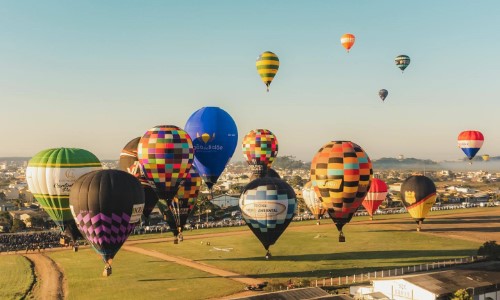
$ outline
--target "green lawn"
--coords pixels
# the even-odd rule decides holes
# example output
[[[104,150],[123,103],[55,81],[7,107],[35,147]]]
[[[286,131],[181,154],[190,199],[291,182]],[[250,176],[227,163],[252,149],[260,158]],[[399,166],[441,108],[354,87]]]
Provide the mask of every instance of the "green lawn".
[[[92,249],[82,249],[77,253],[66,251],[51,252],[47,254],[60,265],[68,282],[69,292],[68,299],[146,299],[197,299],[214,298],[243,291],[244,285],[231,280],[217,277],[207,273],[150,257],[122,250],[116,255],[113,264],[113,274],[108,277],[102,277],[103,264],[99,256]]]
[[[22,299],[30,288],[34,280],[29,261],[24,257],[20,255],[2,255],[0,258],[0,268],[1,272],[0,279],[0,299]]]
[[[273,258],[267,262],[264,257],[265,251],[258,240],[251,233],[241,234],[233,236],[210,238],[210,246],[201,243],[200,239],[190,239],[187,235],[184,241],[178,245],[169,242],[140,244],[135,246],[168,254],[185,257],[221,268],[255,277],[284,280],[293,277],[312,279],[329,275],[330,270],[334,276],[349,275],[399,266],[406,266],[464,256],[475,255],[480,243],[452,239],[419,233],[411,230],[392,230],[386,226],[378,226],[376,221],[372,224],[349,224],[343,229],[348,242],[339,243],[337,229],[326,219],[321,226],[290,227],[271,248]],[[401,219],[403,223],[410,223],[413,221]],[[380,216],[390,218],[394,216]]]

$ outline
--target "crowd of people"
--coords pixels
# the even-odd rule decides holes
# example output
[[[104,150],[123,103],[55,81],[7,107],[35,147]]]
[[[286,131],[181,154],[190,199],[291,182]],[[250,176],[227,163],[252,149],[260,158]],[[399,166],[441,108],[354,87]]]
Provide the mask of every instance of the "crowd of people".
[[[11,252],[26,251],[26,253],[30,251],[43,251],[48,248],[52,248],[64,246],[60,242],[61,235],[59,232],[51,231],[46,231],[44,232],[21,233],[15,234],[0,234],[0,252]]]

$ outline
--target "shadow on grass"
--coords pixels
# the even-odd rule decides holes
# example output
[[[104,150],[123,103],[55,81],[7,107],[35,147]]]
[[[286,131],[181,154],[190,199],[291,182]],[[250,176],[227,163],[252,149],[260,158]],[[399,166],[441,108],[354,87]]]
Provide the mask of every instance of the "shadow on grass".
[[[459,224],[463,223],[470,224],[481,224],[500,223],[500,216],[481,216],[479,217],[471,217],[449,218],[440,218],[438,217],[425,219],[424,224]],[[382,219],[384,218],[377,219],[375,215],[375,219],[372,221],[374,225],[394,225],[392,224],[406,225],[414,222],[410,219],[403,220],[397,219]],[[356,226],[367,225],[365,224],[357,224],[354,221],[351,225]]]
[[[143,279],[139,279],[136,281],[141,282],[150,282],[169,281],[175,281],[180,279],[183,280],[205,279],[208,279],[221,278],[217,276],[196,276],[198,277],[182,278],[177,278],[179,277],[173,278],[161,278]]]
[[[273,256],[267,261],[271,262],[275,261],[302,262],[310,262],[329,261],[350,260],[354,261],[358,260],[363,261],[372,259],[375,260],[381,260],[388,259],[392,263],[394,259],[405,259],[405,261],[401,261],[401,263],[408,263],[408,260],[414,259],[415,263],[419,263],[433,261],[441,257],[445,258],[452,257],[463,257],[477,254],[476,250],[466,249],[457,249],[453,250],[401,250],[379,251],[366,251],[337,253],[315,254],[294,255],[286,256]],[[264,255],[257,257],[227,258],[221,259],[204,259],[199,261],[266,261]],[[425,258],[429,256],[429,260]]]

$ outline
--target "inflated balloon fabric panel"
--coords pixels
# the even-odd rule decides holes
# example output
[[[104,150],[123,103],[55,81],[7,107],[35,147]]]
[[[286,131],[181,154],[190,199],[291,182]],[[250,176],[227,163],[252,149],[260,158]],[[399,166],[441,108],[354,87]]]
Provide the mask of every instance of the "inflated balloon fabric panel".
[[[250,215],[250,218],[244,218],[250,223],[252,227],[260,229],[261,232],[265,232],[270,228],[275,228],[277,224],[284,224],[285,220],[293,217],[295,210],[295,198],[289,198],[288,194],[279,194],[277,190],[272,186],[260,186],[254,190],[250,190],[245,193],[244,200],[243,202],[245,206],[249,205],[253,205],[253,211],[245,210],[244,212]]]
[[[387,185],[381,180],[373,177],[371,184],[370,189],[367,194],[362,203],[365,208],[370,216],[377,210],[380,205],[386,198],[388,191]]]
[[[266,51],[261,54],[257,59],[256,64],[257,70],[263,82],[268,86],[269,86],[271,82],[277,73],[279,68],[279,60],[277,55],[270,51]]]
[[[401,186],[401,195],[404,205],[412,217],[413,218],[419,220],[424,220],[435,202],[437,197],[435,184],[430,178],[420,175],[411,176],[404,181]]]
[[[317,196],[313,189],[312,188],[312,184],[309,180],[304,186],[302,190],[302,195],[305,203],[307,207],[316,219],[318,219],[326,212],[321,201]]]
[[[130,224],[130,216],[124,213],[118,215],[113,213],[110,215],[106,215],[102,213],[94,214],[89,213],[85,214],[81,213],[76,216],[75,220],[87,240],[94,245],[94,247],[99,253],[107,255],[116,253],[135,227],[136,223]],[[106,250],[102,248],[105,246]]]
[[[372,165],[370,159],[361,147],[352,142],[340,141],[332,141],[319,150],[313,160],[311,168],[311,180],[316,194],[321,200],[324,206],[332,219],[336,222],[348,222],[356,211],[363,200],[369,188],[372,175]]]
[[[92,171],[101,169],[102,165],[96,156],[88,151],[83,149],[73,148],[54,148],[44,150],[38,153],[29,161],[26,173],[26,178],[30,191],[54,222],[64,231],[67,224],[75,224],[70,210],[69,201],[70,188],[79,177],[84,174]]]
[[[140,163],[138,159],[138,155],[137,151],[139,142],[141,137],[137,137],[127,143],[120,153],[119,164],[118,169],[127,172],[137,178],[142,184],[146,185],[150,185],[147,179],[143,173]]]
[[[140,142],[138,149],[138,156],[147,178],[155,184],[160,196],[169,199],[173,198],[181,180],[185,178],[194,160],[194,150],[190,136],[180,128],[173,126],[158,126],[145,133]]]
[[[484,141],[484,137],[482,133],[478,131],[468,130],[470,131],[464,131],[459,134],[458,139],[458,145],[466,155],[470,160],[475,156],[482,146]]]
[[[342,34],[341,40],[340,38],[342,46],[349,52],[350,48],[351,49],[355,42],[355,36],[352,34],[344,34],[343,36]]]
[[[278,142],[276,136],[270,131],[266,129],[257,129],[249,132],[244,138],[242,144],[242,149],[244,157],[250,165],[260,165],[270,167],[274,159],[277,155],[278,151]]]
[[[407,68],[410,63],[410,57],[406,55],[400,55],[396,57],[395,60],[396,65],[403,71]]]
[[[202,179],[197,171],[193,165],[189,172],[187,177],[183,180],[179,186],[176,196],[179,199],[184,199],[192,201],[197,199],[202,183]]]

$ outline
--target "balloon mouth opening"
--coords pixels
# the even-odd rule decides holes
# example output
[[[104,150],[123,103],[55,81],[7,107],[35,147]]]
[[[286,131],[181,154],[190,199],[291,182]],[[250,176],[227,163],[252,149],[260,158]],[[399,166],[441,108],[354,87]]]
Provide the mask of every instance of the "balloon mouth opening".
[[[265,177],[267,173],[267,166],[260,165],[256,164],[254,164],[250,166],[253,175],[254,175],[260,178]]]

